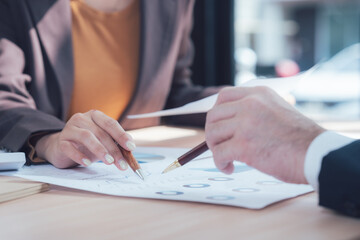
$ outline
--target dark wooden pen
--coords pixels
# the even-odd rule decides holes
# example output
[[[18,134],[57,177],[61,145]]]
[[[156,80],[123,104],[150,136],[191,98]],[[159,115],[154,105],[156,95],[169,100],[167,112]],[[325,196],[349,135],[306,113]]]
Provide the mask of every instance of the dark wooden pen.
[[[132,170],[143,180],[145,180],[144,175],[141,168],[139,164],[131,152],[126,150],[119,145],[117,143],[117,145],[126,161]]]
[[[192,149],[181,156],[175,161],[166,168],[161,174],[166,173],[184,165],[203,153],[208,150],[208,147],[205,141],[203,142]]]

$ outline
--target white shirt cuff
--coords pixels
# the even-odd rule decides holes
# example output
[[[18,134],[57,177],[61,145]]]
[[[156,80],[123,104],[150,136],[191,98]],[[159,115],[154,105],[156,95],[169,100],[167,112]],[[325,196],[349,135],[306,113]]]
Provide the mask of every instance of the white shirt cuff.
[[[355,140],[332,131],[326,131],[321,134],[314,139],[310,145],[307,151],[305,159],[304,168],[304,173],[307,180],[310,185],[317,191],[319,187],[318,178],[320,171],[323,158],[330,152],[337,149],[349,144]]]

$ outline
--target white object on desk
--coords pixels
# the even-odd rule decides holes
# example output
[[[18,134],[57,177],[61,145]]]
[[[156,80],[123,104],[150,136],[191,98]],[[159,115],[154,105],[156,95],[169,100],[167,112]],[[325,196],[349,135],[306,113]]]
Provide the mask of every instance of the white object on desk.
[[[244,83],[238,87],[249,87],[264,86],[268,87],[272,89],[280,95],[285,94],[285,95],[291,92],[296,88],[300,81],[306,78],[315,71],[319,67],[316,64],[315,66],[303,73],[299,74],[295,76],[283,78],[272,78],[254,79]],[[217,100],[218,94],[215,94],[197,101],[192,102],[180,107],[149,113],[139,114],[126,116],[130,119],[135,119],[155,117],[169,116],[186,114],[201,113],[208,112],[215,104]]]
[[[141,164],[143,171],[146,176],[146,181],[141,181],[132,170],[120,171],[113,165],[109,166],[101,162],[93,164],[89,167],[81,167],[70,169],[58,169],[50,165],[44,165],[25,167],[16,172],[0,173],[4,175],[10,175],[67,187],[111,195],[169,200],[202,202],[206,203],[226,205],[256,209],[260,209],[273,203],[313,191],[312,186],[305,185],[287,184],[238,162],[235,163],[235,172],[231,175],[226,175],[218,171],[215,166],[209,150],[195,160],[166,174],[160,173],[179,156],[189,149],[163,148],[146,148],[138,147],[137,151],[142,153],[163,155],[165,159],[149,163]]]
[[[9,153],[9,152],[0,151],[0,171],[18,170],[20,168],[24,165],[26,161],[25,156],[26,155],[22,152],[13,152]]]
[[[156,112],[141,114],[136,115],[132,115],[126,116],[130,119],[148,118],[152,117],[165,116],[169,116],[185,114],[201,113],[209,111],[215,104],[218,96],[218,94],[215,94],[197,101],[192,102],[180,107],[171,109],[164,110]]]

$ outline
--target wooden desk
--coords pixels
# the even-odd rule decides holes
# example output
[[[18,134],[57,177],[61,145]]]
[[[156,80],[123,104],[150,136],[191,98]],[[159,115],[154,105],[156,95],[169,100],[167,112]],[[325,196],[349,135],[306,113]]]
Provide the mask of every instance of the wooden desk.
[[[0,239],[101,239],[278,239],[360,239],[360,221],[339,215],[333,212],[317,206],[317,195],[313,193],[278,203],[261,210],[251,210],[233,207],[196,203],[117,197],[98,194],[55,186],[51,186],[51,191],[0,204]],[[166,146],[191,147],[205,139],[203,131],[195,129],[174,129],[167,127],[157,127],[131,132],[139,146]]]

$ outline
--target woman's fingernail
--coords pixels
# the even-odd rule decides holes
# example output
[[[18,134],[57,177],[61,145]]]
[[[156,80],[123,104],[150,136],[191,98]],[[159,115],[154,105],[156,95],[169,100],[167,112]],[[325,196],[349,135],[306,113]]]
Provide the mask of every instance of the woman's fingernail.
[[[105,157],[106,162],[110,164],[112,164],[114,162],[114,158],[109,154],[106,154]]]
[[[133,151],[137,148],[136,147],[135,143],[131,141],[127,141],[126,144],[127,148],[131,151]]]
[[[122,169],[125,170],[128,168],[128,164],[127,163],[125,160],[119,160],[119,164]]]
[[[83,165],[85,166],[89,166],[93,163],[88,159],[84,158],[83,160],[82,158]]]

